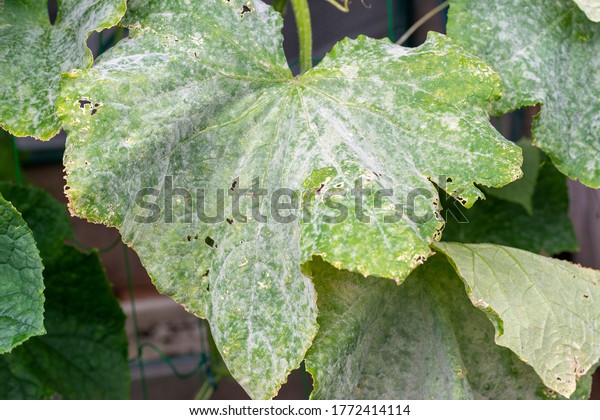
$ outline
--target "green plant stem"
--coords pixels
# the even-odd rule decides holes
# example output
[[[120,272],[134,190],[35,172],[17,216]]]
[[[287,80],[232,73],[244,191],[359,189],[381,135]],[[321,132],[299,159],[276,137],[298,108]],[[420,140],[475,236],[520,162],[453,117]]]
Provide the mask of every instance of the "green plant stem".
[[[221,356],[221,355],[215,342],[209,327],[207,326],[206,330],[208,345],[209,343],[209,365],[211,366],[214,377],[213,380],[216,382],[222,378],[231,377],[231,375]]]
[[[12,141],[13,155],[14,162],[15,168],[15,173],[16,181],[18,185],[22,185],[23,183],[23,177],[20,162],[19,152],[17,147],[16,138],[15,136],[11,136]]]
[[[429,12],[420,19],[407,30],[401,37],[397,42],[398,45],[403,45],[412,35],[415,32],[425,23],[430,19],[443,10],[450,4],[449,0],[447,0]]]
[[[300,65],[301,73],[304,73],[312,68],[312,30],[309,6],[307,0],[291,0],[298,30],[300,49]]]
[[[205,381],[201,386],[200,388],[196,394],[194,399],[197,400],[209,400],[212,395],[214,391],[214,389],[212,385],[209,381]]]

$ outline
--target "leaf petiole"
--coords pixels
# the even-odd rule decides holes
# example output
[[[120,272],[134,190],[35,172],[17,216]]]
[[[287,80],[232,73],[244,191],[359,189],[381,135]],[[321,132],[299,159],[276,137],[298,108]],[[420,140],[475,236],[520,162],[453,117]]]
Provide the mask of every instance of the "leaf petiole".
[[[310,11],[307,0],[291,0],[298,30],[300,49],[300,67],[301,73],[304,73],[312,68],[312,28],[311,24]]]

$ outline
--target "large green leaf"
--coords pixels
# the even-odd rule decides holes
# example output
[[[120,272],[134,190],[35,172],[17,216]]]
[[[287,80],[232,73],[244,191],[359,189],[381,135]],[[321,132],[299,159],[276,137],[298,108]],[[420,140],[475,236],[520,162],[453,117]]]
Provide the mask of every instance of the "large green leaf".
[[[560,170],[568,176],[579,179],[588,186],[600,187],[600,162],[598,155],[600,148],[600,126],[598,120],[600,113],[600,71],[600,24],[591,22],[572,0],[499,0],[491,2],[476,0],[452,0],[448,28],[449,35],[486,60],[499,72],[505,85],[505,90],[500,101],[495,105],[494,113],[503,114],[523,106],[543,104],[542,111],[536,119],[533,128],[534,144],[547,152]]]
[[[588,18],[595,22],[600,22],[600,0],[574,0],[579,6],[586,14]]]
[[[319,320],[320,328],[313,345],[307,354],[306,365],[314,380],[314,391],[311,397],[319,399],[529,399],[557,397],[545,387],[532,369],[522,362],[509,350],[494,344],[494,330],[484,315],[470,304],[460,280],[453,269],[443,257],[434,256],[414,272],[400,288],[384,279],[367,278],[345,271],[337,270],[328,264],[317,261],[309,264],[318,294]],[[581,388],[578,397],[589,397],[590,385],[589,381]]]
[[[473,183],[499,187],[520,176],[521,153],[517,147],[503,139],[490,125],[487,110],[489,102],[500,94],[500,80],[486,65],[439,34],[431,34],[426,44],[414,50],[363,37],[339,43],[318,67],[297,78],[292,77],[282,50],[281,16],[262,2],[208,0],[193,6],[183,1],[153,2],[133,0],[124,21],[131,29],[131,37],[109,51],[90,70],[73,72],[65,77],[58,109],[69,135],[66,156],[68,193],[73,213],[120,229],[125,240],[135,248],[160,291],[170,295],[194,313],[209,320],[216,341],[233,376],[256,398],[272,397],[291,369],[298,366],[316,331],[316,302],[311,280],[300,272],[300,265],[317,254],[338,267],[400,280],[432,253],[428,245],[439,236],[443,222],[437,213],[439,200],[432,181],[442,177],[448,191],[470,207],[481,194]],[[305,203],[310,214],[307,222],[275,220],[270,199],[239,198],[242,212],[255,214],[245,222],[231,213],[232,199],[256,180],[270,194],[283,187],[293,190]],[[337,191],[348,191],[358,178],[372,195],[379,188],[395,189],[385,206],[365,205],[371,223],[361,223],[353,216],[334,224],[324,221],[332,213],[329,203],[352,204],[350,196],[330,197]],[[219,190],[224,194],[225,212],[219,223],[203,222],[195,213],[199,206],[196,191],[205,194],[209,216],[214,214]],[[401,202],[407,211],[394,224],[383,220]],[[141,209],[137,191],[152,195]],[[191,195],[177,189],[178,198],[171,200],[172,188],[186,188]],[[410,202],[411,192],[421,192],[421,199]],[[265,223],[258,220],[258,210],[268,217]],[[410,219],[410,212],[430,217]],[[163,204],[172,202],[172,215]]]
[[[600,283],[600,272],[580,267],[570,263],[541,256],[517,249],[494,245],[472,245],[453,243],[440,243],[437,248],[446,254],[463,280],[472,303],[486,313],[496,329],[496,343],[512,350],[523,360],[532,366],[548,387],[567,397],[575,391],[577,380],[586,374],[600,360]]]
[[[43,324],[44,300],[44,286],[42,274],[43,267],[41,258],[31,231],[17,210],[0,195],[0,353],[5,353],[33,336],[39,335],[45,332]]]
[[[127,342],[124,330],[124,317],[107,281],[97,254],[86,255],[64,245],[64,240],[74,235],[65,207],[42,190],[34,187],[0,183],[0,192],[18,208],[37,241],[44,266],[45,301],[44,324],[48,334],[38,337],[34,337],[0,358],[0,398],[19,399],[23,398],[34,399],[58,395],[64,398],[84,399],[109,398],[127,398],[129,390],[127,354]]]
[[[61,73],[77,68],[86,68],[92,64],[93,58],[86,45],[87,38],[92,31],[96,31],[116,25],[126,11],[126,0],[60,0],[58,16],[53,26],[50,22],[46,0],[2,0],[0,4],[0,41],[2,45],[0,52],[0,125],[13,134],[19,136],[32,136],[46,141],[59,132],[61,125],[55,113],[55,104],[59,90]]]
[[[127,341],[124,329],[124,316],[107,280],[97,254],[86,255],[69,246],[61,246],[60,256],[45,262],[46,306],[45,317],[46,335],[32,338],[8,354],[0,356],[0,399],[39,399],[57,395],[66,399],[123,399],[129,397],[129,372],[127,358]]]
[[[476,204],[473,208],[466,210],[459,207],[451,197],[441,203],[446,210],[443,214],[447,222],[443,235],[443,240],[449,242],[476,243],[491,243],[519,248],[536,253],[544,252],[551,256],[566,252],[574,252],[579,248],[569,215],[569,198],[566,179],[546,158],[539,169],[535,168],[535,178],[530,181],[536,185],[532,200],[532,213],[527,212],[521,205],[494,197],[499,190],[493,196],[489,195],[485,201]],[[531,179],[531,170],[524,166],[524,179]]]

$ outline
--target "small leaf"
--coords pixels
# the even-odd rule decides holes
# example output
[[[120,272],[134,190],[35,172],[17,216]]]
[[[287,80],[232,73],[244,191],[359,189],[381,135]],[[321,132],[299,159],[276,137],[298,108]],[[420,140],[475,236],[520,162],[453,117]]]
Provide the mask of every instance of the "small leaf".
[[[0,126],[17,136],[32,136],[42,140],[48,140],[60,131],[61,125],[55,113],[55,102],[58,95],[61,73],[78,68],[87,68],[92,64],[93,58],[86,45],[87,38],[92,31],[99,31],[117,24],[125,12],[126,0],[59,0],[59,9],[57,18],[54,24],[50,24],[46,0],[0,0],[0,36],[3,46],[0,54]]]
[[[546,152],[561,172],[591,187],[600,187],[600,160],[597,153],[600,148],[600,133],[598,122],[600,111],[600,80],[598,69],[600,65],[600,25],[590,21],[572,0],[498,0],[491,2],[476,0],[452,0],[449,15],[448,34],[467,48],[487,61],[501,75],[505,88],[502,98],[494,105],[494,114],[502,115],[524,106],[543,104],[541,112],[534,121],[533,130],[534,144]]]
[[[340,42],[316,68],[294,79],[282,51],[281,16],[262,2],[207,0],[194,9],[184,2],[130,2],[125,20],[132,36],[111,49],[90,69],[65,75],[58,111],[68,133],[66,158],[70,206],[74,214],[120,229],[125,240],[134,247],[160,291],[172,296],[190,311],[209,320],[217,344],[231,372],[253,398],[272,398],[291,370],[299,365],[316,332],[316,299],[311,281],[299,271],[302,263],[318,255],[342,268],[402,280],[431,253],[429,243],[438,238],[443,223],[437,216],[439,198],[432,182],[442,176],[447,190],[470,207],[482,194],[474,183],[499,187],[520,177],[521,151],[492,128],[487,111],[489,102],[500,94],[500,81],[490,68],[440,34],[431,34],[427,43],[414,51],[366,37]],[[328,198],[348,206],[350,190],[360,178],[371,196],[380,188],[394,190],[386,203],[392,210],[366,205],[371,224],[361,223],[352,216],[329,224]],[[273,197],[282,190],[305,200],[310,222],[302,224],[298,217],[288,222],[277,219]],[[425,218],[417,220],[404,213],[393,224],[382,220],[399,204]],[[100,105],[96,112],[80,107],[81,101]],[[347,193],[331,198],[334,189],[341,189]],[[200,216],[220,214],[215,222]],[[235,206],[245,218],[234,215]]]
[[[33,336],[39,335],[45,332],[43,324],[44,302],[44,286],[42,274],[43,267],[41,258],[31,231],[16,209],[0,195],[0,354],[7,352]]]
[[[600,272],[580,267],[570,263],[541,256],[517,249],[494,245],[470,245],[454,243],[439,243],[436,247],[447,256],[463,280],[472,303],[486,313],[496,328],[496,343],[512,350],[524,361],[532,366],[548,387],[568,398],[575,390],[578,379],[585,375],[600,360]]]
[[[584,12],[585,12],[589,19],[595,22],[600,22],[600,0],[574,0]]]
[[[129,395],[129,372],[127,358],[127,340],[124,330],[124,316],[105,277],[101,263],[96,253],[86,255],[69,246],[62,246],[59,257],[45,263],[46,301],[45,324],[48,333],[44,336],[32,338],[9,354],[0,356],[0,399],[40,399],[57,395],[64,399],[126,399]]]
[[[566,179],[548,159],[539,169],[533,200],[533,213],[529,214],[522,206],[491,196],[467,210],[461,208],[451,197],[442,203],[445,210],[441,211],[447,222],[442,239],[446,242],[479,243],[490,243],[518,248],[535,253],[545,253],[549,255],[555,255],[565,252],[575,252],[579,248],[569,213],[569,198]],[[530,168],[524,167],[524,178],[530,178]]]
[[[517,358],[510,350],[497,346],[494,342],[494,330],[484,315],[470,304],[460,280],[449,263],[442,256],[434,256],[414,272],[401,287],[396,286],[385,279],[369,278],[337,269],[321,261],[311,262],[310,267],[318,294],[320,328],[313,345],[307,354],[306,365],[314,380],[313,399],[530,399],[557,397],[547,391],[533,370]],[[590,383],[580,387],[578,397],[588,398],[590,389]]]

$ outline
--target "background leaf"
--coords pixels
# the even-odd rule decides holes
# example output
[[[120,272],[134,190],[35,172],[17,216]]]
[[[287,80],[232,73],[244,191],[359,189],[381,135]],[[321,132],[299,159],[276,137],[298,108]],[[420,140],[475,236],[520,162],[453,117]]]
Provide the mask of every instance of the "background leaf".
[[[42,275],[43,265],[31,231],[17,210],[0,195],[0,353],[4,353],[19,345],[31,337],[45,333],[43,325],[44,285]]]
[[[31,186],[21,186],[6,182],[0,182],[0,193],[17,208],[33,233],[41,256],[43,261],[58,258],[57,254],[62,254],[62,246],[65,240],[74,237],[74,234],[65,206],[57,201],[45,191],[37,187]]]
[[[597,70],[600,66],[600,25],[590,21],[572,0],[544,0],[532,2],[528,0],[501,0],[490,2],[475,0],[453,0],[449,11],[448,34],[467,48],[483,58],[498,71],[505,86],[504,94],[494,107],[494,113],[501,115],[524,106],[543,104],[542,111],[535,120],[533,128],[534,143],[548,154],[561,172],[591,187],[600,187],[600,162],[597,158],[600,147],[600,133],[598,122],[600,111],[600,74]]]
[[[442,203],[445,210],[442,213],[447,222],[442,239],[447,242],[478,243],[490,243],[509,246],[526,250],[535,253],[545,253],[549,255],[557,255],[564,252],[575,252],[579,247],[569,215],[569,199],[566,178],[554,166],[550,161],[546,159],[534,172],[538,179],[534,180],[535,188],[532,203],[532,211],[531,215],[520,205],[489,195],[486,200],[476,204],[473,208],[466,210],[459,207],[453,198],[448,198]],[[525,178],[531,178],[531,168],[524,166]]]
[[[540,256],[524,251],[496,245],[476,245],[452,243],[440,243],[437,248],[447,256],[463,280],[472,303],[486,313],[496,328],[496,343],[512,350],[523,360],[534,368],[548,387],[567,397],[575,391],[577,379],[587,374],[600,358],[599,333],[600,321],[599,290],[600,272],[588,269],[567,262]]]
[[[4,130],[0,129],[0,162],[2,162],[2,166],[0,166],[0,180],[14,181],[16,176],[15,166],[14,161],[14,154],[12,142],[12,136]]]
[[[522,178],[499,189],[495,188],[484,188],[485,195],[492,196],[500,199],[522,205],[525,210],[531,215],[533,212],[533,201],[542,159],[542,154],[537,148],[532,145],[530,140],[526,139],[522,139],[517,144],[522,148],[523,154],[523,164],[522,168],[523,174]]]
[[[494,330],[484,315],[470,304],[460,280],[444,257],[434,256],[418,269],[399,287],[384,279],[369,278],[336,269],[321,261],[311,262],[310,267],[318,294],[320,331],[307,355],[306,365],[314,380],[314,391],[311,398],[326,399],[532,399],[557,397],[555,393],[549,392],[532,369],[522,362],[509,350],[494,344]],[[591,384],[588,380],[586,385],[580,386],[578,398],[588,398]]]
[[[28,341],[8,354],[0,357],[0,399],[40,399],[57,395],[64,399],[125,399],[129,397],[129,372],[127,358],[127,340],[124,330],[125,318],[105,276],[97,253],[86,255],[69,246],[63,246],[61,256],[45,263],[46,302],[45,323],[47,334]]]
[[[69,246],[64,245],[65,239],[72,237],[73,233],[65,207],[53,199],[49,194],[38,188],[0,183],[0,192],[10,198],[22,212],[24,218],[38,241],[44,265],[45,302],[44,323],[47,334],[29,340],[10,353],[0,356],[0,399],[37,399],[58,396],[67,399],[120,399],[129,397],[129,371],[127,357],[127,340],[124,329],[125,318],[106,278],[100,261],[96,253],[84,254]],[[0,255],[9,255],[2,251]]]
[[[0,34],[3,44],[0,56],[0,126],[17,136],[31,136],[44,140],[50,139],[60,131],[61,125],[55,113],[55,102],[58,95],[61,73],[77,68],[86,68],[92,64],[93,58],[86,45],[87,38],[92,31],[99,31],[117,24],[126,11],[126,0],[60,0],[57,19],[52,26],[50,22],[46,0],[5,0],[0,3]]]

